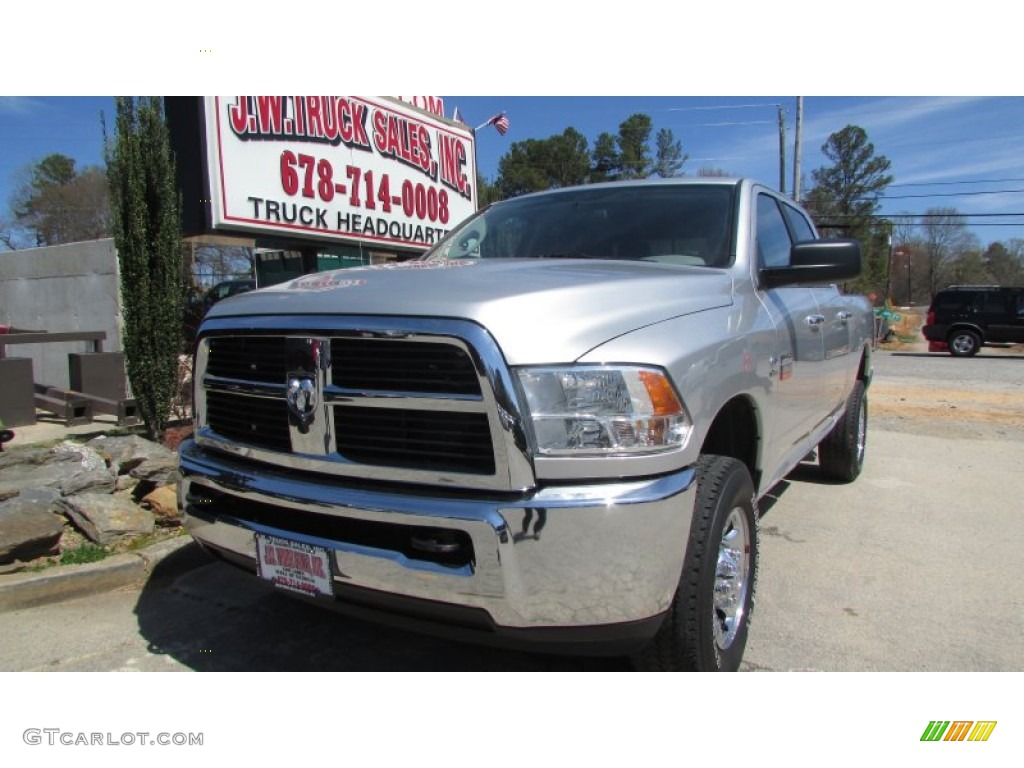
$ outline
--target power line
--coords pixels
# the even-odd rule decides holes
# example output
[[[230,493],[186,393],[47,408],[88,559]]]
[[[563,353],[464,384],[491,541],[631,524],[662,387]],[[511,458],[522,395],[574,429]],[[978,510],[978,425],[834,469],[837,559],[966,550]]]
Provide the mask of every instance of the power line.
[[[914,183],[896,183],[888,185],[890,188],[899,187],[914,187],[941,186],[960,185],[990,183],[1011,183],[1024,182],[1024,178],[1007,178],[1005,179],[983,179],[975,180],[953,181],[922,182]]]
[[[955,197],[967,197],[984,195],[1024,193],[1024,189],[1011,189],[1009,190],[997,190],[968,192],[950,193],[937,193],[917,195],[898,195],[894,196],[884,195],[878,199],[883,200],[920,199]],[[856,198],[862,200],[865,198]]]
[[[1019,217],[1024,216],[1024,212],[1018,213],[1014,212],[998,213],[957,213],[930,213],[914,214],[910,213],[896,214],[884,214],[878,213],[870,214],[866,214],[867,217],[882,219],[919,218],[966,218],[983,217],[987,218],[996,217]],[[833,214],[828,218],[858,219],[864,217],[856,214]]]

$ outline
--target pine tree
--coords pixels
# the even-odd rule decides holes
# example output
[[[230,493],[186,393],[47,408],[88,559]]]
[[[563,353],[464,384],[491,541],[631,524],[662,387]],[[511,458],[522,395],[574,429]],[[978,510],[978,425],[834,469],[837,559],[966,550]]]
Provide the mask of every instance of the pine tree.
[[[863,127],[850,125],[832,134],[822,148],[822,152],[833,164],[812,171],[815,184],[806,197],[805,202],[819,229],[829,230],[838,229],[843,236],[859,239],[863,257],[863,274],[850,284],[858,292],[878,294],[884,290],[888,252],[888,233],[885,226],[874,218],[880,206],[878,201],[894,178],[888,173],[891,163],[885,156],[877,154]]]
[[[675,139],[673,132],[669,129],[661,128],[656,135],[656,156],[654,164],[654,173],[663,178],[677,177],[689,156],[683,153],[681,141]]]

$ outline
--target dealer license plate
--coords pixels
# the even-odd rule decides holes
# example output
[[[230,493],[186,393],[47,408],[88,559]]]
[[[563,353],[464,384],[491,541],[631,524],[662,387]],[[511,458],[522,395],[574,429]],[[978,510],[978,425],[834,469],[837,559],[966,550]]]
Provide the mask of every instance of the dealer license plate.
[[[333,596],[333,587],[328,550],[325,548],[262,534],[256,534],[258,573],[259,577],[272,583],[277,587],[309,596],[324,595]]]

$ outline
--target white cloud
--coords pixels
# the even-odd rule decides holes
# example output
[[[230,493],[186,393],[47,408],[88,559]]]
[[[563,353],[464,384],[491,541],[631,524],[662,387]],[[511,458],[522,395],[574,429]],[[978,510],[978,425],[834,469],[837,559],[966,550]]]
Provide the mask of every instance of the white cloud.
[[[6,96],[0,96],[0,114],[27,115],[31,114],[42,106],[42,102],[38,99],[30,97]]]

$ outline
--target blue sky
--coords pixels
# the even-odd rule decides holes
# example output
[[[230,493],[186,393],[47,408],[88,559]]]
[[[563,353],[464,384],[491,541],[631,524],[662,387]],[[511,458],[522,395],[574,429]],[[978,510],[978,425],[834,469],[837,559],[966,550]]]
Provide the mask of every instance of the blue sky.
[[[805,97],[802,164],[806,190],[813,169],[827,163],[819,148],[831,133],[851,123],[865,128],[877,151],[891,159],[894,181],[881,208],[885,214],[920,213],[934,206],[951,207],[964,214],[978,214],[966,221],[982,243],[1024,237],[1024,215],[994,217],[989,214],[1024,214],[1024,97]],[[787,190],[792,191],[795,96],[752,96],[651,97],[443,96],[448,115],[458,106],[467,122],[476,127],[501,110],[507,113],[512,127],[504,137],[491,127],[481,131],[477,141],[478,167],[486,177],[495,178],[499,160],[515,140],[549,137],[572,125],[592,143],[602,131],[615,133],[620,122],[637,111],[651,115],[655,129],[670,128],[690,157],[683,170],[693,174],[703,167],[714,167],[779,186],[778,105],[784,109],[787,127]],[[5,214],[18,170],[54,151],[74,157],[80,167],[102,163],[101,111],[113,122],[113,97],[25,97],[0,97],[0,206]]]

